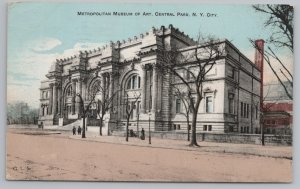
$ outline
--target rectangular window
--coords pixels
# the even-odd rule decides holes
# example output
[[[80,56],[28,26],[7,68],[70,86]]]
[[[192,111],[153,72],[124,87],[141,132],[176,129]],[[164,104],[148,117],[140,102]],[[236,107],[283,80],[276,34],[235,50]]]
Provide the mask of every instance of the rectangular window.
[[[243,116],[243,110],[244,112],[243,106],[243,102],[239,103],[241,104],[240,112],[242,112],[240,114],[242,118]]]
[[[180,130],[180,125],[177,125],[177,130]]]
[[[256,104],[255,108],[255,112],[256,116],[255,116],[257,120],[258,118],[258,106]]]
[[[229,94],[228,99],[229,97],[229,112],[230,114],[234,114],[234,95],[233,94]]]
[[[212,96],[208,96],[207,98],[206,96],[206,112],[208,113],[212,113],[213,111],[213,101]]]
[[[207,131],[207,125],[203,125],[203,131]]]
[[[249,104],[247,104],[247,111],[246,109],[247,113],[247,115],[246,113],[248,119],[249,117]]]
[[[227,72],[228,77],[232,78],[233,80],[235,75],[234,67],[230,66],[228,68],[228,74]]]
[[[212,131],[212,125],[208,125],[208,131]]]
[[[181,113],[181,100],[180,99],[176,99],[176,113]]]
[[[246,118],[247,114],[246,115],[247,111],[246,113],[247,108],[247,105],[248,104],[244,103],[244,108],[243,117]]]
[[[176,125],[174,123],[173,128],[175,131],[176,129]]]

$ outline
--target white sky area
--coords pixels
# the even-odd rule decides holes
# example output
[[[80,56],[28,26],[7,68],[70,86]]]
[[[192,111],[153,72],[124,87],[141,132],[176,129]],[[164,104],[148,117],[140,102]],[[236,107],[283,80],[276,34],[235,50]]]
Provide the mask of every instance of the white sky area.
[[[7,88],[7,99],[8,103],[16,101],[24,101],[35,107],[39,106],[40,93],[39,92],[40,82],[46,79],[45,76],[50,68],[51,64],[57,60],[55,59],[65,58],[76,55],[78,55],[80,50],[89,50],[97,48],[104,45],[101,43],[76,43],[73,48],[64,50],[64,52],[60,54],[58,53],[45,53],[58,46],[63,43],[57,39],[51,38],[45,38],[33,41],[28,44],[31,48],[26,48],[19,52],[18,57],[14,57],[14,61],[22,62],[22,64],[13,64],[14,68],[14,72],[19,74],[17,79],[15,74],[9,73],[7,75],[7,79],[8,83]],[[27,73],[23,76],[18,73]],[[22,79],[20,81],[20,77],[25,77]],[[35,76],[33,77],[27,77],[30,76]]]

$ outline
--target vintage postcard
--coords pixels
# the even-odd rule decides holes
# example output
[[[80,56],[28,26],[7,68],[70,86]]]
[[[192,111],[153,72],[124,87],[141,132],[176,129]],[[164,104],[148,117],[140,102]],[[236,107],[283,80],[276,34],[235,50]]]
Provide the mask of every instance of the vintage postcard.
[[[92,181],[177,182],[269,182],[289,183],[293,181],[292,169],[293,153],[293,25],[294,10],[292,5],[267,4],[263,5],[174,4],[35,3],[8,3],[7,41],[7,103],[6,180]]]

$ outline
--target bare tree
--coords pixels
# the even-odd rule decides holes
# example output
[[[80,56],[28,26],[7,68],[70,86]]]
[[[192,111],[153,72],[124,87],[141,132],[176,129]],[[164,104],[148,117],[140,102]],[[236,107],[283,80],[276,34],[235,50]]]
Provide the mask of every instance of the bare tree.
[[[251,39],[250,40],[250,41],[253,47],[261,53],[264,59],[268,65],[279,82],[284,89],[285,92],[288,98],[292,100],[293,98],[292,90],[289,90],[290,88],[292,89],[293,87],[293,77],[292,72],[284,65],[286,65],[272,49],[269,45],[266,50],[262,49]],[[276,62],[279,63],[280,69],[279,67],[279,71],[275,69],[275,64]]]
[[[186,119],[187,123],[187,140],[190,141],[190,120],[191,106],[190,101],[188,97],[188,93],[183,89],[176,86],[173,86],[175,90],[174,95],[181,100],[182,104],[183,102],[184,111],[179,112],[184,115]]]
[[[17,102],[8,103],[7,106],[7,124],[37,124],[38,116],[38,109],[34,108],[30,106],[26,103],[21,101],[17,101]]]
[[[271,36],[267,39],[266,43],[266,47],[263,53],[259,47],[257,47],[254,41],[250,39],[251,44],[259,51],[263,54],[264,59],[267,63],[275,76],[284,89],[288,98],[292,100],[293,96],[289,88],[289,87],[293,88],[293,77],[292,72],[287,66],[287,64],[281,56],[280,58],[280,54],[275,52],[275,51],[272,47],[272,45],[281,50],[288,49],[293,54],[293,28],[294,8],[289,5],[279,5],[281,4],[274,5],[268,4],[266,5],[254,5],[253,7],[256,11],[264,14],[268,16],[267,20],[264,23],[266,27],[270,27],[272,30]]]
[[[293,52],[293,26],[294,10],[293,6],[280,4],[268,4],[266,5],[254,5],[253,8],[257,11],[267,15],[268,17],[264,24],[265,24],[266,27],[271,27],[273,32],[269,38],[268,41],[278,47],[286,47],[291,51]]]
[[[190,146],[199,146],[197,142],[196,135],[196,127],[198,112],[200,104],[204,97],[203,86],[206,80],[206,76],[211,70],[218,60],[224,55],[225,49],[221,42],[216,40],[211,37],[206,38],[207,40],[200,36],[198,39],[198,44],[200,45],[192,49],[190,54],[180,51],[180,49],[176,47],[171,48],[168,50],[163,50],[158,52],[158,61],[157,65],[164,76],[170,75],[175,78],[173,84],[182,85],[186,86],[187,92],[187,98],[189,99],[190,105],[192,112],[192,132]],[[184,72],[185,74],[181,74]],[[187,75],[188,77],[184,76]]]
[[[109,83],[104,85],[106,86],[101,86],[99,82],[99,86],[96,87],[98,91],[102,96],[102,98],[101,99],[97,99],[97,101],[95,101],[97,109],[97,115],[98,115],[100,119],[99,132],[100,136],[102,136],[102,134],[103,120],[105,115],[108,111],[113,109],[113,105],[114,97],[117,95],[118,91],[112,92],[113,91],[109,91],[111,83],[107,82]]]
[[[137,102],[140,98],[141,94],[139,93],[135,93],[134,92],[133,97],[129,98],[129,96],[127,92],[125,92],[126,94],[126,98],[123,105],[125,108],[126,124],[126,140],[128,143],[128,138],[129,132],[128,134],[129,126],[129,122],[134,109],[138,108],[137,107],[136,104]]]
[[[96,91],[98,90],[95,90],[91,92],[90,96],[89,101],[85,107],[84,102],[81,94],[77,93],[78,94],[76,96],[81,100],[79,101],[80,105],[80,111],[81,109],[80,115],[83,120],[82,131],[82,138],[86,138],[86,132],[85,134],[86,128],[86,118],[90,109],[90,108],[93,103],[98,92]]]

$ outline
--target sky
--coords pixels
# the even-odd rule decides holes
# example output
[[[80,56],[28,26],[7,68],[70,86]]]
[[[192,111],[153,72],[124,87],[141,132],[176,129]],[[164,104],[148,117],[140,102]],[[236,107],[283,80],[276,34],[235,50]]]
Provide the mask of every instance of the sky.
[[[45,75],[48,71],[52,63],[57,59],[69,57],[78,53],[79,50],[94,49],[102,46],[110,41],[125,40],[133,37],[150,30],[153,26],[158,28],[162,25],[168,26],[170,24],[192,37],[196,39],[199,33],[205,36],[213,36],[220,39],[226,38],[230,41],[244,54],[253,61],[255,52],[248,39],[266,39],[270,36],[272,29],[264,27],[263,23],[266,19],[265,15],[255,12],[250,5],[223,5],[183,4],[131,4],[69,3],[14,3],[9,5],[8,10],[8,16],[7,35],[8,39],[7,50],[7,103],[15,101],[23,101],[34,107],[38,107],[40,95],[39,89],[41,81],[46,79]],[[153,14],[150,16],[78,16],[77,11],[86,12],[112,12],[116,11],[123,12],[141,13],[145,12]],[[288,66],[292,68],[293,57],[288,53],[279,51],[279,53]],[[190,16],[155,16],[155,12],[189,13]],[[265,66],[266,82],[271,82],[275,80],[267,66]],[[207,15],[207,13],[216,14],[216,17],[199,16],[195,17],[191,16],[192,12]]]

